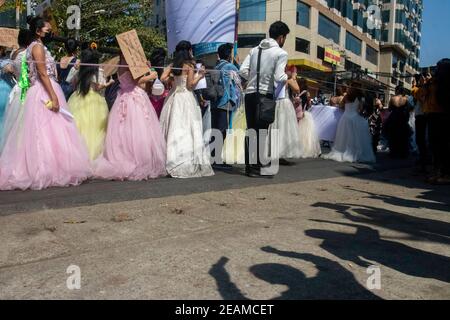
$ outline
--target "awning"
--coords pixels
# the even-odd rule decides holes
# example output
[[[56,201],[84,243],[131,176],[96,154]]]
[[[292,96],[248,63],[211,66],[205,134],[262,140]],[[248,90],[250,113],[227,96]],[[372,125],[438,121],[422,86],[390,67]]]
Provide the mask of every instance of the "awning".
[[[289,66],[290,65],[293,65],[298,66],[305,67],[308,69],[312,69],[321,71],[325,72],[329,72],[333,71],[329,68],[320,64],[314,62],[307,59],[292,59],[288,61]]]

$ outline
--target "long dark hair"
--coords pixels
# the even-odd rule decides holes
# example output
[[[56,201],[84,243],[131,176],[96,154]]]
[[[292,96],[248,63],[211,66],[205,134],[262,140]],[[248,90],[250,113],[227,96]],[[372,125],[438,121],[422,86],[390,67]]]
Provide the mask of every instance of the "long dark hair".
[[[29,33],[30,39],[34,40],[38,37],[37,36],[36,32],[41,29],[45,27],[45,25],[48,21],[44,18],[39,16],[34,17],[32,16],[28,16],[27,18],[27,22],[29,26]]]
[[[72,55],[74,55],[78,49],[78,42],[76,39],[72,38],[67,38],[69,39],[66,39],[65,43],[64,43],[66,51],[69,56]]]
[[[192,45],[189,41],[183,40],[176,45],[175,52],[186,51],[190,52],[188,51],[192,50]]]
[[[164,66],[167,54],[165,49],[163,48],[155,48],[150,57],[151,66],[162,67]],[[159,78],[160,78],[163,72],[163,69],[161,68],[157,68],[156,70],[158,74]]]
[[[347,89],[347,93],[345,97],[345,101],[351,103],[355,102],[357,98],[358,99],[361,101],[364,96],[362,91],[361,88],[361,84],[354,82],[350,84],[350,85]]]
[[[97,74],[98,70],[98,66],[87,66],[81,65],[79,71],[78,79],[77,84],[77,89],[79,93],[83,96],[85,96],[89,93],[93,76]],[[81,63],[98,64],[99,62],[99,55],[96,50],[92,49],[84,49],[81,54]]]
[[[6,47],[2,46],[0,46],[0,58],[2,58],[6,57]]]
[[[182,75],[182,69],[185,63],[186,64],[191,64],[192,62],[192,58],[189,53],[188,51],[183,50],[181,51],[175,52],[173,64],[174,69],[172,73],[176,76],[178,76]]]

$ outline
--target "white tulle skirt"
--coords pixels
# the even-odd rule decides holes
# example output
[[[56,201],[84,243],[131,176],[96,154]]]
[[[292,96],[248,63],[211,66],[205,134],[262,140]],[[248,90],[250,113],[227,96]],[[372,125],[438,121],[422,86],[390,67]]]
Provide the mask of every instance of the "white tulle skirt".
[[[372,148],[372,140],[369,128],[368,121],[356,113],[345,112],[338,125],[336,136],[331,152],[323,157],[326,159],[331,159],[340,162],[350,162],[373,163],[376,161],[375,155]]]
[[[245,105],[243,104],[232,114],[232,129],[227,130],[227,134],[222,151],[222,157],[224,162],[228,164],[245,164],[245,138],[247,126],[246,119],[245,109]]]
[[[300,155],[301,158],[316,158],[320,156],[321,152],[320,141],[317,133],[316,126],[314,119],[309,111],[305,111],[303,118],[299,120],[298,126],[298,130]]]
[[[3,121],[0,125],[0,154],[1,154],[7,139],[12,129],[16,124],[20,126],[22,121],[23,115],[23,105],[20,99],[21,95],[21,91],[20,87],[16,84],[10,93],[9,98],[8,104],[7,104]]]
[[[275,150],[279,150],[279,158],[301,158],[300,142],[300,138],[298,134],[298,126],[295,108],[290,99],[286,98],[287,99],[281,99],[277,101],[274,123],[271,126],[271,130],[278,129],[277,137],[278,135],[278,145]]]
[[[323,105],[314,105],[310,110],[312,116],[315,122],[316,126],[317,134],[320,140],[329,141],[334,141],[336,135],[337,127],[341,118],[344,113],[344,111],[336,107],[327,106]]]

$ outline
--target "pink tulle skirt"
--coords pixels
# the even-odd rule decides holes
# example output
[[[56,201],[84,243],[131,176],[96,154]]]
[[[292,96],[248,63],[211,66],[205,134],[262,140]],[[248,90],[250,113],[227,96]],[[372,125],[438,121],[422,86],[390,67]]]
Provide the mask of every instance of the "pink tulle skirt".
[[[91,168],[87,149],[77,129],[74,120],[62,114],[51,111],[45,107],[44,102],[50,99],[40,80],[36,82],[29,90],[23,107],[24,111],[23,120],[15,123],[7,140],[0,159],[0,190],[29,189],[37,190],[52,187],[62,187],[80,184],[91,175]],[[61,108],[67,109],[67,104],[60,86],[55,81],[51,80],[54,91],[58,97]]]
[[[112,180],[145,180],[151,178],[155,178],[166,175],[165,163],[166,161],[166,146],[161,127],[156,113],[146,93],[137,87],[130,91],[120,91],[109,115],[108,126],[103,155],[96,160],[94,164],[94,176],[98,178]]]

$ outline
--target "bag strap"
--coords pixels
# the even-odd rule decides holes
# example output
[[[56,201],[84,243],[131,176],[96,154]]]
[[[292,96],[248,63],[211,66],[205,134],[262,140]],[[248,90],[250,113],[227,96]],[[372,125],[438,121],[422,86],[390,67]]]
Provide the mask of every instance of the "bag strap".
[[[258,94],[259,93],[260,85],[260,72],[261,64],[262,48],[259,48],[257,64],[257,89],[256,89]]]

